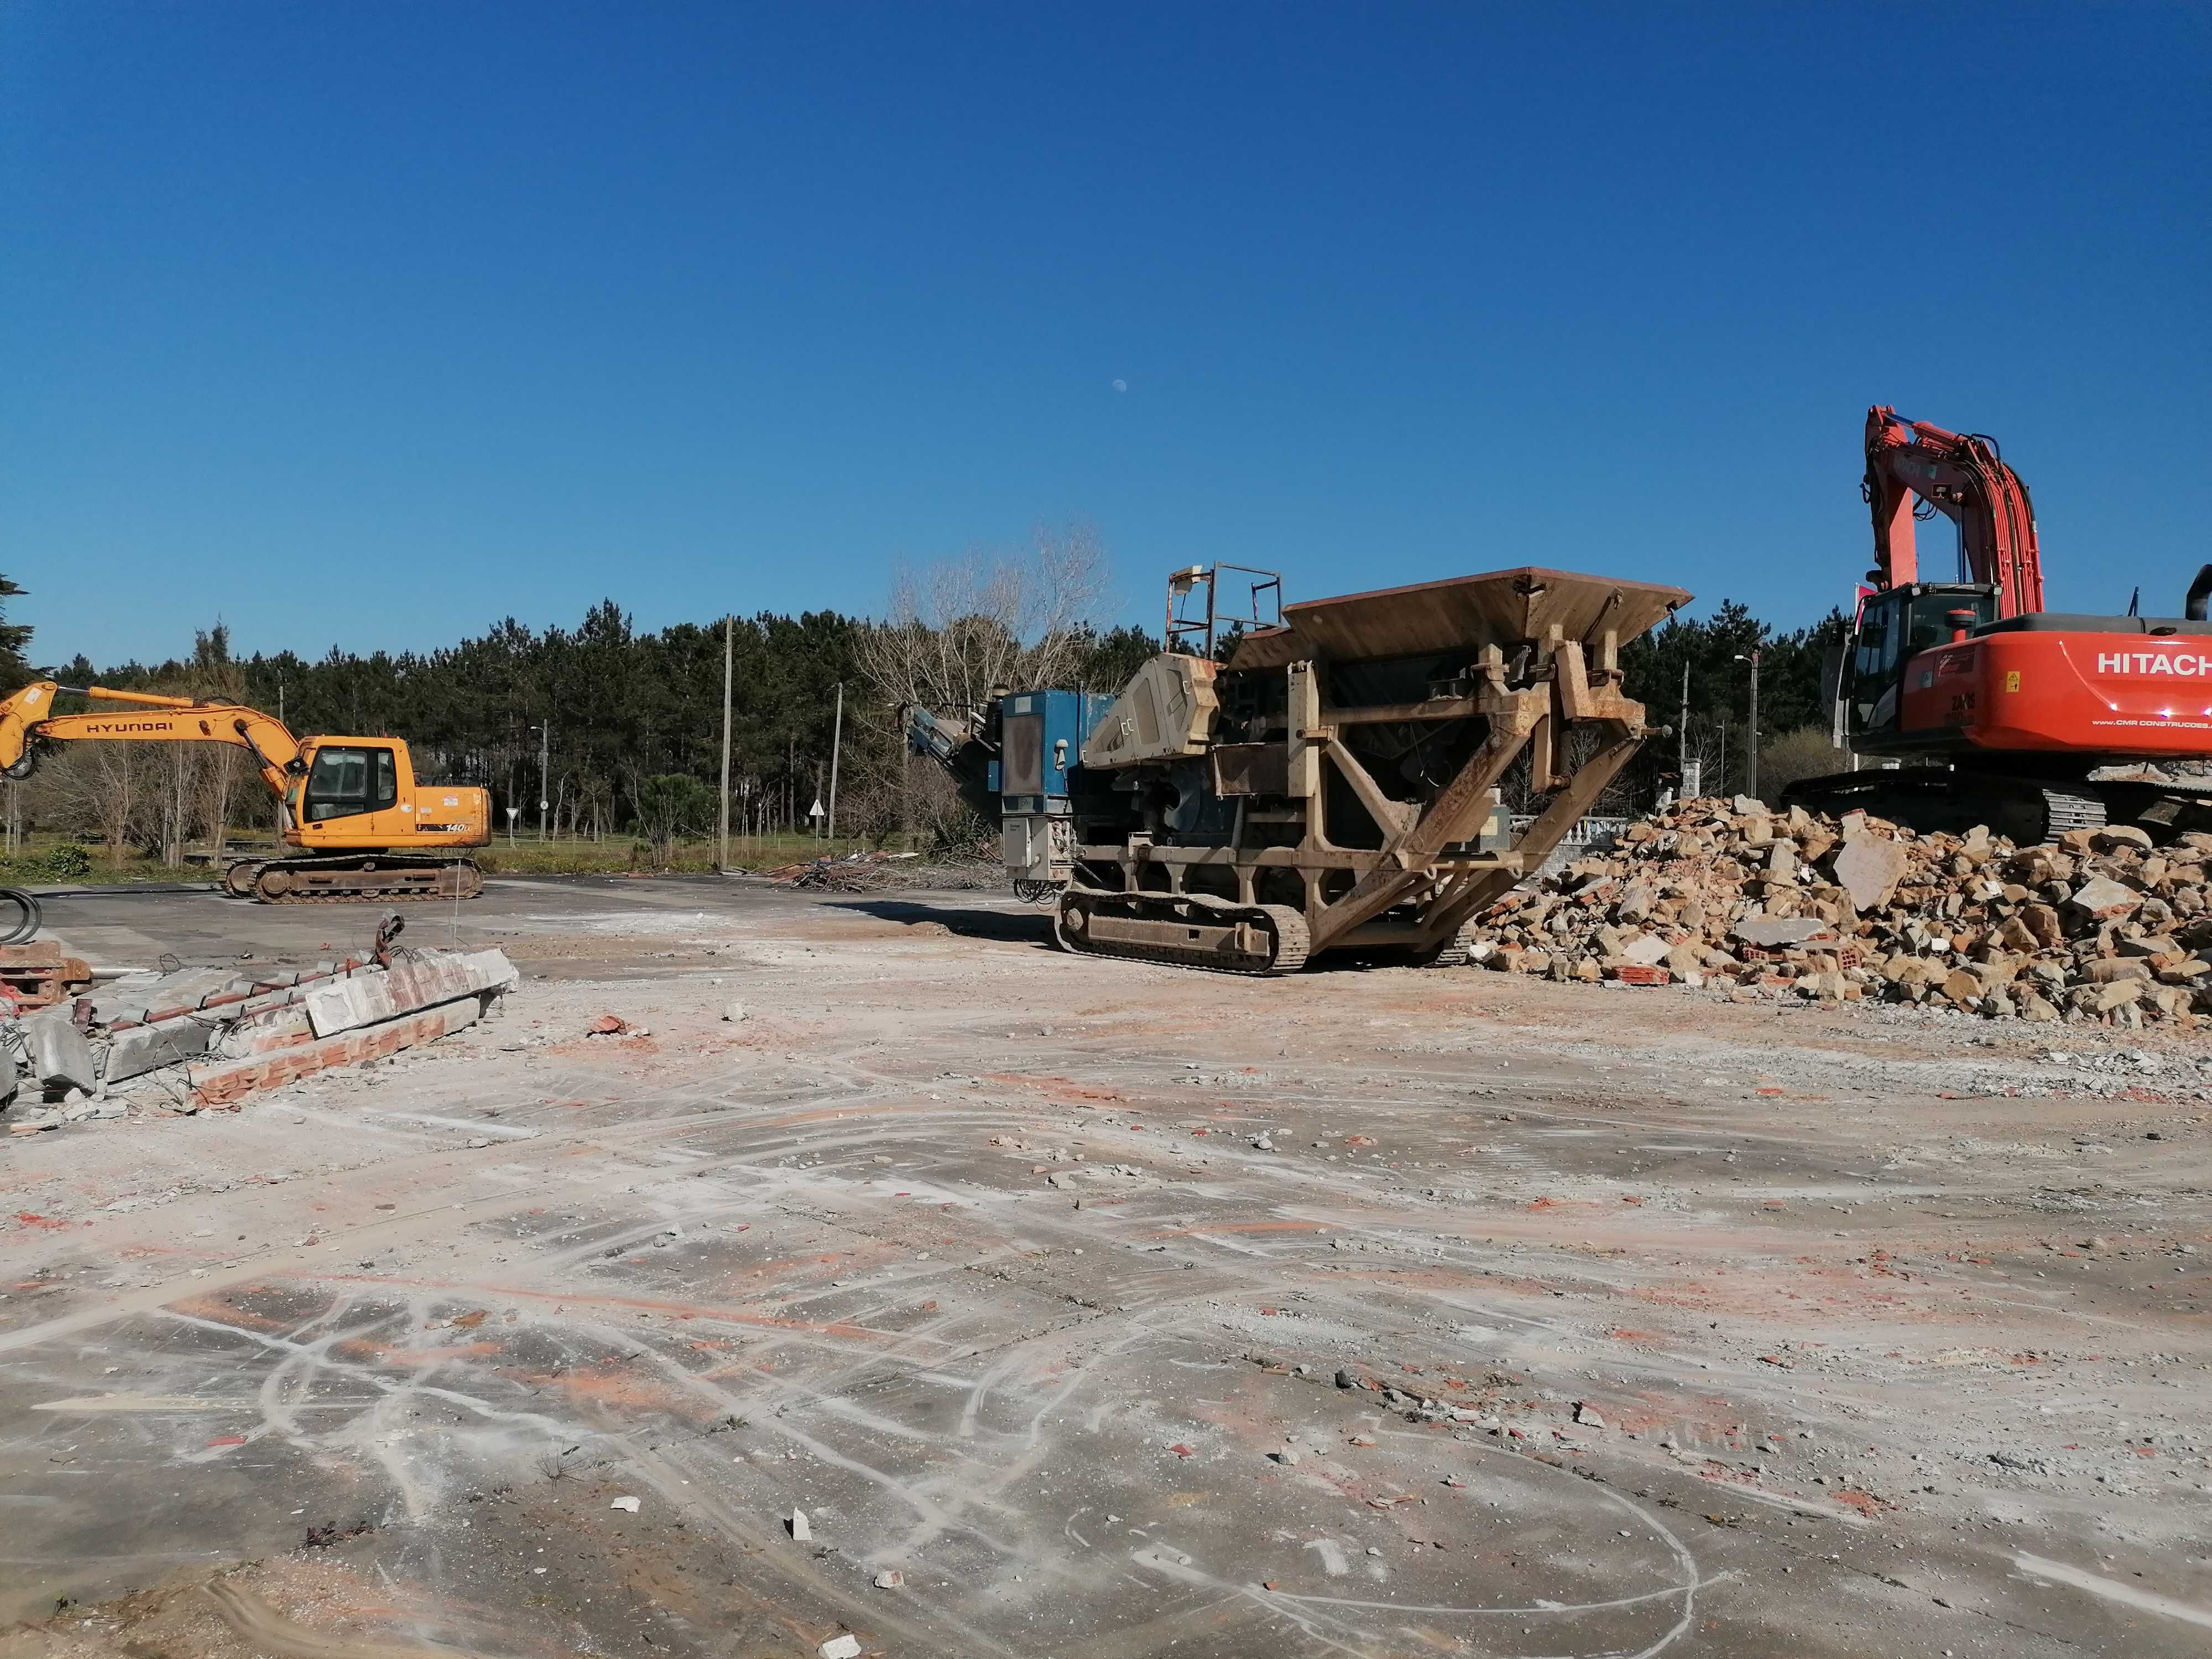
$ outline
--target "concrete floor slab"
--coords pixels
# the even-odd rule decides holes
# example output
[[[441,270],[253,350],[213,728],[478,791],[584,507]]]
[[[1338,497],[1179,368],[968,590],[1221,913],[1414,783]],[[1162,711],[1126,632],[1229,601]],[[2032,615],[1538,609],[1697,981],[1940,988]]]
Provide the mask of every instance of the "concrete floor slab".
[[[988,1656],[2199,1654],[2212,1595],[2207,1552],[2206,1075],[2180,1041],[2039,1035],[1904,1010],[1743,1007],[1677,989],[1613,992],[1464,970],[1350,969],[1256,981],[1054,954],[1034,910],[989,895],[811,899],[746,882],[497,881],[473,904],[410,907],[409,942],[505,950],[526,976],[491,1019],[429,1048],[256,1097],[234,1113],[101,1121],[3,1142],[13,1197],[0,1241],[0,1656],[277,1652],[802,1656],[848,1628],[869,1653]],[[169,894],[53,902],[51,921],[100,961],[314,961],[358,945],[375,913]],[[633,1034],[586,1036],[604,1012]]]

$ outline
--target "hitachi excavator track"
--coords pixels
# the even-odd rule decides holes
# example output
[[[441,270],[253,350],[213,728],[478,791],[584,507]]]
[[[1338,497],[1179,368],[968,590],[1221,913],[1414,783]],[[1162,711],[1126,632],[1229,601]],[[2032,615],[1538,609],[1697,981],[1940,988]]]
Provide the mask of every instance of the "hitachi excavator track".
[[[1112,892],[1072,886],[1063,890],[1053,909],[1054,942],[1070,951],[1260,976],[1287,975],[1299,970],[1307,958],[1310,939],[1304,915],[1285,906],[1243,905],[1205,895]]]
[[[380,854],[349,856],[239,860],[226,867],[222,885],[228,895],[270,903],[342,903],[468,899],[480,896],[484,883],[482,870],[472,861]]]

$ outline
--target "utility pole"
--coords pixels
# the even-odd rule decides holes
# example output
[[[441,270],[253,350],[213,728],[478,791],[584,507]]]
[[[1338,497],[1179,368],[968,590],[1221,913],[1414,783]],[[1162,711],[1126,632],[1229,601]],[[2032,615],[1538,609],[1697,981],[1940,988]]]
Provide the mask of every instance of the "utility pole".
[[[842,684],[839,682],[836,688],[836,702],[835,723],[833,728],[833,752],[831,763],[828,802],[828,837],[834,842],[835,837],[839,761],[842,741]]]
[[[547,821],[550,810],[550,717],[538,726],[541,732],[541,788],[538,804],[539,831],[538,839],[542,844],[547,838]]]
[[[1747,655],[1738,653],[1736,659],[1750,663],[1749,715],[1747,735],[1747,794],[1754,799],[1759,798],[1759,715],[1760,650],[1756,648]]]
[[[720,852],[717,872],[726,871],[729,861],[731,770],[731,728],[733,650],[733,616],[726,616],[725,644],[725,670],[722,709],[720,830]]]
[[[1681,792],[1686,798],[1689,793],[1689,773],[1687,728],[1690,669],[1686,657],[1682,672],[1680,717],[1678,720],[1678,775],[1681,781]]]

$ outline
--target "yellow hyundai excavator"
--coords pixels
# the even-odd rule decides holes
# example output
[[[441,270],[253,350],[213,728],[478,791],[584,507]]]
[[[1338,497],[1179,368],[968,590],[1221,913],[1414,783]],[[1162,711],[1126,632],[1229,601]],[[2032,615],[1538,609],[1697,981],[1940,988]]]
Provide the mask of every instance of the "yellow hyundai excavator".
[[[297,855],[235,860],[224,868],[223,886],[231,895],[272,902],[319,902],[476,897],[483,889],[482,869],[462,850],[488,845],[491,837],[489,798],[483,788],[418,785],[405,742],[390,738],[295,735],[279,720],[251,708],[92,686],[74,689],[40,680],[0,701],[0,775],[20,781],[32,775],[42,744],[87,740],[225,743],[246,749],[277,800],[279,836]],[[64,692],[125,708],[125,712],[53,714],[55,698]]]

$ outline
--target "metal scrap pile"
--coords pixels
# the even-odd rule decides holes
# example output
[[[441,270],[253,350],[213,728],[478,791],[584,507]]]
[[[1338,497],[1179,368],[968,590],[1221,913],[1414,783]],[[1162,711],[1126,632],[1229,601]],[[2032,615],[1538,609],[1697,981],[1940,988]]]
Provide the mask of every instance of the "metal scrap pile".
[[[1639,985],[1725,983],[1741,998],[1881,999],[2035,1021],[2087,1020],[2130,1028],[2160,1019],[2191,1027],[2212,1007],[2212,835],[2186,833],[2163,848],[2133,825],[2068,831],[2056,843],[2023,848],[1984,830],[1926,836],[1858,812],[1835,819],[1737,797],[1731,802],[1698,799],[1630,825],[1605,854],[1581,859],[1495,906],[1471,929],[1473,957],[1496,969]]]
[[[96,981],[81,962],[64,996],[43,1006],[10,998],[0,1011],[0,1106],[13,1103],[5,1121],[14,1133],[33,1133],[88,1118],[125,1116],[131,1105],[183,1113],[233,1106],[246,1094],[338,1066],[382,1057],[469,1025],[518,975],[502,952],[494,950],[465,954],[393,948],[399,918],[393,916],[380,929],[374,951],[362,957],[323,962],[307,970],[270,968],[184,969]]]

